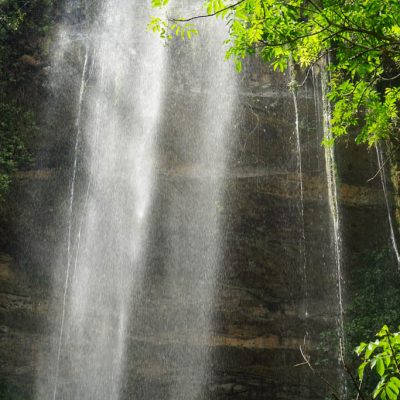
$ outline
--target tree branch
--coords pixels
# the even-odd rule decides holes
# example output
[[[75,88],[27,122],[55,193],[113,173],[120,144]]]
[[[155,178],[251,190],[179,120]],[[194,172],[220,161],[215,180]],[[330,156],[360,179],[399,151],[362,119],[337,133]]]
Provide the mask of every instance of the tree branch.
[[[308,358],[303,351],[302,346],[299,346],[300,352],[304,360],[306,365],[310,368],[312,372],[322,380],[332,391],[332,395],[336,400],[340,400],[340,397],[338,393],[337,394],[337,389],[325,378],[313,367],[309,360],[309,356]]]
[[[301,35],[291,39],[289,39],[285,42],[277,43],[269,43],[266,41],[262,40],[259,42],[265,45],[263,46],[270,47],[278,47],[293,43],[299,40],[317,35],[329,29],[329,26],[327,26],[320,30],[320,31],[303,35]]]
[[[393,153],[391,152],[386,158],[383,162],[379,169],[377,171],[372,177],[367,180],[367,182],[369,182],[375,179],[380,173],[388,162],[389,161],[391,160]],[[400,144],[399,142],[394,148],[394,150],[397,150],[399,148]],[[394,137],[392,140],[393,143],[394,139]]]
[[[353,384],[356,389],[357,392],[359,396],[362,400],[366,400],[366,399],[363,394],[361,390],[361,386],[359,385],[358,384],[355,378],[348,367],[346,363],[343,362],[343,364],[344,368],[347,373],[351,378]]]
[[[212,17],[221,13],[227,10],[235,8],[246,0],[241,0],[224,8],[220,10],[210,14],[205,14],[192,17],[188,18],[179,18],[181,19],[168,18],[169,21],[176,22],[187,22],[198,19],[203,18],[207,18]]]
[[[396,357],[396,353],[395,353],[391,343],[389,332],[387,332],[387,337],[388,341],[392,354],[392,356],[394,360],[396,366],[397,372],[400,376],[400,370],[398,362]]]

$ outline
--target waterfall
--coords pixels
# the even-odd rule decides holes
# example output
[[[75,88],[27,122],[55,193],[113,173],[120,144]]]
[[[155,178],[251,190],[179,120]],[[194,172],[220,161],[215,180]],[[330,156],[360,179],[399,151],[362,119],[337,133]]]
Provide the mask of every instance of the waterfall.
[[[202,19],[199,23],[200,41],[181,41],[179,37],[165,44],[146,29],[150,11],[137,0],[104,0],[99,10],[91,10],[90,25],[71,46],[71,53],[83,54],[76,91],[77,113],[66,220],[68,228],[59,303],[58,325],[53,329],[54,343],[49,384],[38,389],[38,399],[118,400],[127,398],[161,400],[195,400],[242,393],[253,398],[263,398],[266,388],[272,388],[271,396],[291,395],[304,381],[281,372],[291,369],[305,331],[312,341],[323,327],[336,322],[328,303],[338,293],[338,326],[342,358],[344,345],[342,279],[342,254],[334,153],[332,148],[325,149],[326,169],[311,157],[324,153],[315,140],[315,130],[304,110],[313,99],[294,90],[289,94],[277,76],[251,62],[239,80],[231,63],[224,61],[222,45],[228,33],[223,21]],[[313,85],[317,117],[323,118],[325,135],[329,136],[330,104],[324,101],[320,116],[321,96]],[[321,173],[327,175],[332,247],[328,238],[327,202],[319,185]],[[333,247],[336,291],[325,271],[325,256]],[[176,8],[177,15],[192,15],[193,10]],[[322,99],[326,95],[327,75],[322,76]],[[256,116],[256,128],[248,129]],[[287,104],[294,113],[287,114]]]
[[[143,343],[165,343],[159,357],[168,360],[173,377],[163,398],[190,400],[202,395],[210,373],[209,344],[213,329],[212,311],[223,255],[221,251],[223,240],[221,213],[230,143],[229,132],[236,102],[236,75],[232,63],[224,61],[221,45],[228,33],[223,23],[215,29],[215,21],[201,22],[200,30],[207,45],[201,43],[183,50],[189,54],[185,62],[179,59],[179,48],[193,45],[174,41],[168,47],[146,29],[150,11],[136,1],[108,0],[93,14],[91,26],[65,45],[72,53],[76,48],[85,49],[78,100],[67,227],[66,258],[59,316],[60,324],[53,334],[55,345],[49,383],[38,383],[38,399],[118,399],[123,397],[127,384],[125,378],[134,363],[135,373],[144,367],[140,355],[147,350]],[[157,286],[157,278],[147,264],[152,255],[151,245],[162,246],[157,240],[157,231],[166,237],[164,259],[158,264],[165,269],[160,290],[154,297],[149,289]],[[193,115],[186,112],[177,126],[171,127],[167,117],[186,105],[177,89],[187,77],[191,81],[189,89],[196,100]],[[175,156],[167,160],[158,155],[158,147],[175,136],[180,137]],[[132,390],[152,397],[151,390],[142,379]],[[161,225],[154,227],[152,219],[158,208],[164,211]],[[185,352],[176,346],[177,337],[188,346]],[[77,36],[66,27],[60,38]],[[183,63],[175,70],[169,66],[168,55],[176,63]],[[142,306],[153,301],[160,305],[154,310]],[[167,100],[165,88],[170,87]]]
[[[295,131],[296,141],[297,163],[298,178],[299,182],[300,192],[300,221],[301,227],[300,250],[302,262],[302,270],[304,283],[305,303],[305,312],[304,312],[306,319],[308,316],[308,290],[307,267],[306,254],[305,243],[306,239],[305,234],[304,209],[304,196],[303,179],[302,156],[300,136],[299,120],[299,116],[297,96],[295,89],[292,89],[292,94],[294,106],[295,116]]]
[[[57,348],[56,366],[54,384],[53,399],[56,399],[57,393],[60,361],[61,351],[63,339],[66,305],[71,267],[71,253],[72,225],[75,188],[77,171],[77,164],[78,148],[80,141],[82,132],[81,131],[82,106],[86,83],[86,77],[88,65],[89,50],[86,43],[83,68],[79,93],[77,117],[76,122],[76,133],[74,149],[74,155],[73,168],[70,188],[69,211],[69,218],[67,238],[67,257],[64,287],[63,289],[62,308],[58,341]]]
[[[146,31],[147,13],[138,2],[110,0],[104,4],[88,35],[78,103],[77,129],[70,196],[70,207],[64,292],[52,393],[52,399],[115,399],[119,398],[123,378],[132,300],[135,296],[135,289],[140,287],[145,260],[148,225],[148,212],[152,202],[155,161],[154,151],[162,99],[165,48],[159,39]],[[85,170],[86,184],[83,197],[76,193],[78,147],[85,158],[79,162]],[[87,80],[89,41],[92,48],[93,75]],[[48,394],[51,388],[40,388],[39,392]]]
[[[327,179],[329,206],[332,222],[334,254],[335,258],[338,306],[338,318],[339,352],[339,362],[343,362],[344,352],[345,352],[344,321],[343,286],[342,285],[343,278],[342,271],[342,241],[340,229],[340,219],[338,201],[338,192],[336,180],[337,180],[335,165],[334,145],[325,147],[325,166]],[[331,138],[330,126],[331,112],[330,104],[326,97],[328,84],[328,73],[324,67],[321,72],[321,79],[323,116],[324,138]]]
[[[375,146],[380,177],[385,200],[386,209],[387,209],[388,220],[390,232],[391,241],[394,253],[397,261],[398,267],[400,270],[400,256],[395,236],[393,223],[392,218],[389,201],[387,185],[387,181],[384,167],[385,167],[383,159],[383,153],[381,147],[378,142]]]
[[[304,194],[303,171],[302,149],[301,142],[299,117],[298,94],[297,96],[298,84],[296,77],[296,71],[295,71],[292,59],[289,64],[289,72],[290,78],[289,89],[292,95],[294,109],[295,127],[294,133],[295,133],[297,164],[297,170],[300,193],[300,223],[301,229],[300,246],[300,254],[302,266],[301,269],[303,279],[304,291],[304,315],[306,319],[309,317],[308,306],[308,286],[307,269],[306,246],[305,224],[304,213]],[[306,337],[308,336],[308,332],[306,330]]]
[[[168,217],[172,228],[182,212],[192,214],[178,236],[172,236],[170,243],[171,249],[170,258],[167,262],[185,269],[184,278],[188,299],[195,297],[195,304],[190,305],[179,318],[187,321],[187,312],[195,313],[196,319],[185,322],[184,334],[198,337],[199,343],[190,343],[191,350],[180,356],[182,365],[178,370],[177,382],[171,395],[171,399],[194,400],[201,395],[208,396],[204,392],[204,385],[209,380],[211,371],[208,346],[213,328],[212,314],[217,282],[221,271],[223,235],[221,224],[221,214],[224,202],[223,198],[227,157],[232,134],[230,128],[232,122],[237,92],[235,87],[236,75],[232,64],[224,61],[221,45],[228,34],[223,22],[217,24],[212,20],[200,25],[199,30],[204,33],[201,39],[206,41],[208,47],[203,49],[195,56],[204,63],[201,73],[203,104],[198,111],[197,133],[192,133],[200,136],[197,150],[188,151],[187,155],[195,164],[191,172],[190,183],[184,183],[187,189],[184,195],[174,196],[170,204]],[[182,136],[189,133],[181,131]],[[185,248],[182,252],[182,243]]]
[[[167,368],[171,375],[161,390],[168,393],[164,398],[188,400],[207,397],[206,388],[211,376],[210,342],[213,331],[213,311],[218,281],[221,273],[223,236],[221,215],[223,210],[226,169],[232,135],[230,130],[236,101],[236,74],[232,64],[224,61],[221,45],[227,34],[225,25],[211,20],[202,22],[199,27],[201,39],[194,42],[175,42],[171,44],[171,64],[169,78],[170,93],[166,113],[173,118],[166,117],[162,150],[164,159],[158,185],[160,205],[163,223],[158,229],[160,237],[154,245],[163,253],[163,259],[158,262],[160,278],[156,279],[152,293],[148,294],[145,301],[149,310],[144,319],[142,327],[137,327],[137,350],[144,354],[138,362],[134,363],[136,371],[155,357],[152,342],[163,343],[158,349],[159,368]],[[153,384],[148,385],[145,379],[138,379],[135,386],[143,398],[152,398],[155,389]],[[148,348],[144,348],[140,340],[143,330],[147,331],[152,338]],[[173,147],[170,156],[166,155],[169,147]]]

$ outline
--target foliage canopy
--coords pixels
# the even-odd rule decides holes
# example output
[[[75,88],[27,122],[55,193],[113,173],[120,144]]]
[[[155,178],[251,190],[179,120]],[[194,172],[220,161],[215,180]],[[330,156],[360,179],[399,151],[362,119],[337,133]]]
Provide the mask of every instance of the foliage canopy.
[[[177,17],[164,19],[153,18],[149,25],[150,29],[159,33],[164,38],[170,38],[175,35],[185,38],[185,30],[191,31],[186,36],[190,38],[193,34],[192,20],[214,15],[225,20],[229,28],[228,49],[225,57],[233,59],[239,72],[242,67],[242,60],[249,55],[256,54],[277,69],[284,71],[292,60],[303,68],[311,68],[322,60],[330,60],[328,67],[331,79],[328,97],[334,106],[331,123],[333,139],[350,133],[352,127],[357,126],[361,128],[356,138],[357,142],[371,145],[380,140],[398,141],[400,88],[400,2],[396,0],[241,0],[234,2],[223,0],[205,0],[205,14],[187,18]],[[170,0],[152,0],[153,7],[165,7]]]
[[[382,400],[397,400],[400,394],[400,332],[392,332],[385,324],[377,334],[375,341],[367,343],[363,342],[356,348],[356,353],[361,357],[363,361],[358,368],[358,375],[361,382],[364,378],[365,370],[367,366],[379,376],[379,380],[372,394],[373,398],[378,398]]]

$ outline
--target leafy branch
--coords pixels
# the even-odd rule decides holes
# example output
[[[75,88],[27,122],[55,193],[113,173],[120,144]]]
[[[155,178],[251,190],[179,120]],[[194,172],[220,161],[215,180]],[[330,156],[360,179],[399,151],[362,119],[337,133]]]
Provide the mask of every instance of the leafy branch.
[[[362,363],[357,367],[357,378],[350,367],[342,360],[342,367],[352,383],[356,394],[356,399],[369,400],[370,398],[384,400],[397,400],[400,394],[400,370],[399,366],[400,358],[400,332],[392,333],[385,324],[378,333],[375,341],[367,343],[362,341],[355,351]],[[322,381],[326,384],[333,398],[337,400],[344,400],[343,395],[333,383],[326,379],[310,361],[310,356],[305,353],[304,349],[300,345],[300,352],[304,362],[295,366],[307,365],[312,372]],[[364,380],[368,369],[378,377],[379,381],[373,389],[370,396],[361,389]]]
[[[314,0],[241,0],[234,3],[227,3],[223,0],[206,0],[204,4],[207,13],[185,18],[170,18],[160,23],[163,27],[154,29],[163,37],[171,38],[176,35],[177,26],[200,18],[221,17],[226,20],[229,30],[227,58],[232,58],[239,72],[242,68],[242,59],[255,54],[281,71],[286,71],[290,59],[304,68],[314,65],[327,53],[332,54],[332,62],[328,67],[333,78],[329,88],[329,98],[332,103],[333,113],[331,127],[333,137],[338,138],[349,134],[352,126],[359,126],[360,130],[356,139],[358,143],[366,143],[371,146],[380,140],[392,140],[398,133],[400,96],[397,90],[400,78],[400,3],[396,0],[326,0],[322,2]],[[156,7],[165,7],[169,0],[153,0],[152,4]],[[351,95],[345,90],[348,85],[355,89]],[[181,38],[189,36],[181,33],[184,26],[178,30]]]
[[[360,381],[364,376],[366,367],[369,366],[371,371],[375,371],[380,379],[373,392],[373,399],[378,398],[382,400],[397,400],[400,392],[400,371],[399,367],[400,353],[400,332],[392,333],[385,324],[377,334],[377,339],[373,342],[366,343],[362,342],[355,350],[357,354],[363,361],[358,368],[358,374]]]

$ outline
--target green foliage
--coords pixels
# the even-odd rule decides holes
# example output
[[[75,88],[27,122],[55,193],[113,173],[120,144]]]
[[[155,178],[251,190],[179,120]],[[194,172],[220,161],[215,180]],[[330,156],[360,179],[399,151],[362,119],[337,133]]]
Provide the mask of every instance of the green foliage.
[[[183,41],[185,38],[189,39],[198,34],[197,28],[196,30],[193,24],[189,23],[182,24],[180,23],[169,24],[161,18],[157,17],[152,17],[152,18],[148,25],[148,29],[154,32],[159,34],[162,39],[172,39],[173,36],[180,37]]]
[[[358,269],[354,268],[348,271],[346,292],[351,293],[351,301],[346,305],[344,326],[346,342],[345,347],[346,352],[345,358],[349,370],[355,370],[360,363],[356,354],[353,350],[359,343],[371,338],[386,324],[391,330],[395,330],[400,320],[400,275],[397,270],[397,265],[389,249],[364,254],[357,259]],[[323,368],[335,368],[336,362],[335,355],[339,353],[338,338],[338,333],[333,330],[323,332],[320,336],[320,342],[317,348],[317,358],[313,365]],[[380,379],[380,375],[374,374],[364,374],[362,388],[364,393],[372,393]],[[347,399],[353,399],[357,398],[357,392],[350,377],[347,377]]]
[[[1,24],[3,31],[10,32],[14,32],[18,30],[22,23],[26,15],[24,11],[18,7],[17,3],[13,2],[5,2],[1,4],[2,7]]]
[[[366,372],[367,367],[377,375],[379,380],[373,392],[373,398],[379,398],[382,400],[394,400],[398,399],[400,391],[400,332],[392,333],[388,327],[384,325],[381,330],[377,333],[375,341],[367,343],[363,342],[355,349],[356,353],[363,361],[358,368],[358,376],[361,382]]]
[[[52,6],[54,0],[32,0],[28,1],[20,0],[0,0],[0,97],[7,95],[12,98],[15,90],[16,86],[26,84],[28,79],[33,79],[28,69],[22,67],[21,57],[27,55],[33,58],[40,55],[41,49],[41,40],[45,38],[49,30],[53,24]]]
[[[26,144],[28,138],[34,134],[37,129],[35,123],[33,113],[25,112],[20,108],[13,104],[7,103],[0,103],[0,141],[1,145],[0,150],[0,201],[2,196],[7,190],[11,181],[11,174],[19,169],[26,167],[32,162],[31,157],[27,149]]]
[[[45,34],[52,25],[51,7],[53,2],[52,0],[33,0],[29,1],[17,0],[2,0],[0,3],[0,61],[3,65],[15,50],[20,50],[22,46],[30,45],[26,42],[34,35],[36,39]],[[31,41],[30,47],[33,43]]]
[[[158,8],[166,6],[168,4],[169,0],[153,0],[151,1],[151,5],[154,9],[155,8],[159,7]]]
[[[208,16],[214,15],[225,19],[229,27],[228,50],[226,56],[233,59],[239,72],[242,67],[242,60],[249,55],[258,54],[264,61],[272,63],[274,69],[285,71],[291,59],[304,68],[309,68],[323,59],[330,58],[332,61],[328,67],[332,78],[329,97],[333,104],[332,133],[334,138],[347,135],[352,126],[361,126],[361,131],[357,137],[357,142],[371,145],[380,140],[390,139],[399,134],[399,107],[400,95],[399,91],[400,35],[400,2],[396,0],[240,0],[236,2],[229,2],[222,0],[206,0],[204,6]],[[168,32],[172,25],[205,16],[201,15],[185,19],[181,18],[164,21],[163,29]],[[152,4],[156,7],[166,6],[169,0],[153,0]],[[173,37],[166,32],[162,37]]]
[[[3,201],[12,181],[12,173],[29,166],[32,160],[28,150],[28,143],[32,143],[32,139],[37,131],[37,126],[34,113],[29,110],[32,100],[23,98],[27,85],[31,86],[35,71],[32,65],[24,64],[23,59],[32,60],[40,64],[35,57],[40,57],[41,51],[41,40],[45,37],[53,22],[53,18],[51,13],[53,0],[1,0],[0,5],[0,202]]]
[[[351,303],[346,307],[345,332],[347,346],[346,360],[353,365],[358,365],[358,360],[354,352],[351,351],[354,347],[367,338],[372,338],[375,334],[385,324],[391,329],[395,330],[400,319],[400,276],[398,273],[396,264],[389,249],[366,254],[358,259],[359,268],[351,270],[348,277],[348,292],[351,293]],[[365,392],[372,393],[378,382],[377,378],[373,373],[363,377],[363,387]]]
[[[361,341],[367,337],[371,337],[386,323],[390,328],[395,329],[400,319],[400,276],[397,271],[397,267],[388,249],[380,251],[367,254],[362,257],[359,262],[362,267],[352,271],[348,278],[348,290],[351,295],[351,302],[346,308],[345,334],[349,348],[353,348]]]

